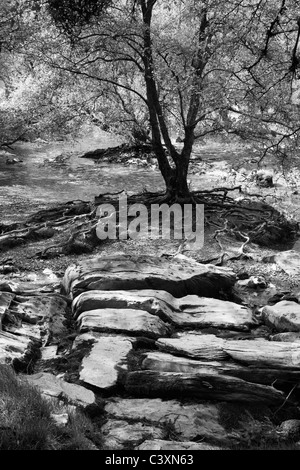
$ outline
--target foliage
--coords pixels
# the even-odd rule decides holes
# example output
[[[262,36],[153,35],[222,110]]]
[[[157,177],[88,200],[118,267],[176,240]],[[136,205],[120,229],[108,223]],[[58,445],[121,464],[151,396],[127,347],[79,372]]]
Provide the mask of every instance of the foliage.
[[[242,0],[175,1],[143,0],[48,0],[44,2],[37,0],[13,0],[9,3],[19,7],[12,10],[3,10],[16,26],[10,43],[18,63],[20,55],[26,65],[33,63],[36,70],[33,79],[42,91],[37,100],[45,105],[44,112],[24,116],[25,127],[37,118],[40,123],[50,110],[49,127],[60,128],[64,119],[74,125],[79,108],[79,120],[88,119],[113,131],[117,130],[125,134],[150,129],[152,142],[167,188],[187,191],[186,179],[192,147],[195,140],[204,138],[210,134],[233,135],[254,142],[263,156],[277,154],[283,159],[298,148],[300,131],[298,120],[299,61],[298,54],[300,27],[297,0],[268,0],[261,2]],[[63,98],[56,108],[58,114],[63,111],[58,123],[54,120],[55,112],[43,87],[43,73],[50,70],[57,80],[48,84],[54,96],[68,95],[72,100]],[[184,137],[181,152],[173,145],[172,138],[177,132]],[[7,22],[0,22],[0,29],[6,32]],[[15,123],[9,112],[5,110],[9,122]],[[8,81],[14,81],[15,69]],[[32,103],[26,101],[25,108],[30,108]],[[23,115],[23,110],[19,110],[18,116]]]
[[[89,23],[94,16],[98,15],[111,4],[111,0],[48,0],[48,10],[57,25],[67,34],[72,38],[75,31],[80,31],[80,28]]]

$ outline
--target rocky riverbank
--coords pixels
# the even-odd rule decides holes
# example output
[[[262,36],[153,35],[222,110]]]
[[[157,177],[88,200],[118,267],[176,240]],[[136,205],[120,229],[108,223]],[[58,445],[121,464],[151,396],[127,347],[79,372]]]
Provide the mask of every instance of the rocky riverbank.
[[[257,448],[297,448],[300,440],[299,384],[300,372],[300,296],[296,289],[288,295],[278,291],[269,283],[254,277],[241,280],[231,268],[204,265],[182,255],[171,257],[139,256],[117,254],[89,257],[69,267],[61,280],[48,270],[41,276],[8,274],[1,280],[1,304],[0,363],[12,365],[19,375],[35,386],[46,396],[67,407],[60,417],[61,426],[66,425],[70,406],[83,410],[96,424],[102,436],[101,445],[90,436],[89,447],[113,450],[130,449],[171,450]],[[289,252],[265,261],[283,271],[289,267],[297,279],[299,275],[297,253]]]

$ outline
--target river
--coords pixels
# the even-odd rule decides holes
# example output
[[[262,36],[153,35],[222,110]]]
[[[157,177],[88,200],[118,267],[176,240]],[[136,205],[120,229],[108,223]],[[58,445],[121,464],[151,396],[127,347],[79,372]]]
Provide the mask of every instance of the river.
[[[120,191],[125,188],[127,191],[140,192],[144,190],[155,191],[164,188],[163,180],[159,171],[155,168],[148,169],[139,168],[135,165],[128,166],[120,164],[100,163],[80,157],[85,152],[99,148],[106,148],[116,146],[123,142],[121,138],[99,130],[95,130],[77,138],[66,141],[46,142],[41,140],[33,143],[23,142],[14,145],[13,150],[9,150],[10,158],[17,157],[23,161],[15,164],[6,164],[7,152],[0,150],[0,222],[9,223],[24,220],[24,217],[37,210],[49,206],[49,203],[65,202],[73,200],[92,200],[101,193]],[[300,219],[300,198],[298,194],[293,194],[298,187],[289,188],[282,178],[275,178],[275,187],[265,190],[247,182],[242,174],[237,174],[231,169],[238,164],[249,172],[254,167],[253,160],[255,153],[251,154],[248,149],[227,145],[211,144],[195,151],[194,162],[189,176],[192,189],[209,189],[213,187],[222,186],[232,187],[238,184],[242,184],[253,192],[268,195],[272,198],[275,193],[279,197],[279,204],[290,211],[295,212],[298,221]],[[204,158],[202,163],[199,159],[200,155]],[[62,158],[60,162],[56,162],[57,157]]]

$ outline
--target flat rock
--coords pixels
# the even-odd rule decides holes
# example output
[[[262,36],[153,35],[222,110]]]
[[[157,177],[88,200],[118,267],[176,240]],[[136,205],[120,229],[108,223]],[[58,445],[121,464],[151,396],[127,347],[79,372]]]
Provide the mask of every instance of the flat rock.
[[[63,280],[63,284],[66,294],[72,293],[74,297],[87,290],[114,290],[155,289],[167,291],[175,297],[181,297],[192,294],[219,298],[221,290],[230,290],[236,279],[234,272],[227,268],[220,268],[213,265],[203,265],[185,257],[170,260],[162,257],[122,255],[113,255],[105,257],[94,257],[69,267],[66,272]]]
[[[133,335],[141,335],[152,338],[157,338],[170,335],[171,331],[169,327],[161,320],[156,316],[152,315],[147,312],[141,310],[127,309],[98,309],[96,310],[86,311],[80,314],[77,320],[80,332],[89,331],[89,330],[103,332],[127,333]]]
[[[39,388],[42,393],[47,396],[53,398],[65,400],[69,403],[79,406],[86,407],[95,403],[95,396],[93,392],[79,385],[68,383],[52,374],[43,372],[35,374],[23,376],[29,383]]]
[[[253,366],[260,367],[294,369],[300,369],[300,344],[296,342],[283,342],[269,341],[261,339],[254,340],[245,340],[241,341],[233,340],[229,340],[225,341],[223,347],[227,354],[235,360],[245,364],[249,364]]]
[[[182,451],[189,451],[218,450],[225,450],[220,447],[213,445],[205,443],[201,443],[185,441],[184,442],[180,441],[175,441],[161,440],[157,439],[155,440],[146,440],[140,445],[135,448],[135,450],[139,450],[156,451],[160,450],[165,451],[179,450]],[[175,456],[180,459],[182,456]],[[186,457],[186,462],[188,462],[188,457]]]
[[[177,303],[177,310],[169,314],[170,321],[178,327],[185,328],[206,328],[210,327],[227,329],[246,330],[255,325],[256,323],[252,316],[252,313],[250,309],[244,306],[231,302],[217,299],[201,297],[191,295],[180,299]]]
[[[156,345],[160,351],[194,358],[208,360],[220,360],[225,359],[229,355],[223,350],[224,341],[226,341],[211,334],[207,335],[198,334],[180,333],[177,338],[161,338],[156,341]]]
[[[187,374],[168,372],[142,371],[130,372],[126,375],[125,387],[126,391],[135,397],[144,398],[175,398],[179,399],[186,398],[202,399],[265,404],[283,404],[285,397],[284,393],[270,386],[251,383],[235,377],[227,376],[212,372],[208,373]]]
[[[226,373],[229,371],[238,371],[241,367],[237,364],[233,363],[229,363],[225,361],[211,361],[191,359],[187,357],[175,356],[174,355],[157,351],[144,353],[144,358],[141,367],[144,370],[150,370],[162,372],[196,373],[200,371],[204,371],[208,372],[213,371],[222,373],[222,372]]]
[[[300,332],[300,304],[290,301],[284,300],[279,302],[272,306],[265,306],[262,311],[262,317],[265,323],[280,332]]]
[[[96,386],[101,389],[108,389],[116,385],[122,372],[124,373],[127,369],[127,355],[132,349],[132,343],[129,338],[118,336],[99,336],[92,346],[90,353],[82,359],[80,374],[80,380],[90,385]]]
[[[101,429],[104,440],[104,449],[109,450],[122,450],[137,446],[147,439],[163,439],[163,430],[159,427],[152,426],[148,424],[139,422],[131,424],[121,420],[110,420],[103,425]]]
[[[300,253],[294,250],[279,252],[271,256],[263,258],[263,262],[275,263],[283,270],[288,274],[298,276],[300,275]]]
[[[164,401],[160,399],[125,399],[120,398],[113,399],[105,406],[105,410],[110,418],[132,421],[141,421],[149,423],[159,426],[166,424],[171,423],[175,432],[181,440],[191,440],[195,438],[213,438],[217,440],[223,440],[226,433],[225,429],[220,423],[220,413],[218,405],[207,403],[199,403],[192,405],[184,405],[175,400],[170,400]]]

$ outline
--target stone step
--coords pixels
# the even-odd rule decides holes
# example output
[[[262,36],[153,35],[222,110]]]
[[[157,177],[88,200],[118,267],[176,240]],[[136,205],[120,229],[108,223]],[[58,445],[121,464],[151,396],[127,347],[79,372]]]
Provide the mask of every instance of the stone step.
[[[83,359],[80,365],[80,373],[79,377],[82,382],[86,384],[91,385],[100,389],[110,389],[118,384],[120,377],[127,372],[127,356],[132,349],[133,339],[127,337],[115,335],[102,335],[98,333],[85,333],[77,337],[73,346],[74,350],[84,343],[89,342],[93,343],[89,353]]]
[[[65,292],[75,297],[84,291],[93,290],[112,290],[155,289],[167,291],[175,297],[182,297],[192,294],[209,297],[219,298],[221,291],[231,290],[236,278],[234,272],[228,268],[220,268],[213,265],[203,265],[187,257],[169,259],[151,256],[113,255],[85,260],[69,267],[66,271],[63,281]]]
[[[225,361],[213,361],[197,360],[184,357],[175,356],[170,354],[155,351],[143,354],[144,358],[141,367],[144,370],[149,370],[161,372],[169,372],[192,373],[212,372],[239,378],[250,382],[267,385],[272,385],[274,382],[277,385],[289,382],[295,383],[300,381],[300,370],[287,369],[261,368],[244,364]]]
[[[167,336],[171,334],[171,329],[161,320],[157,317],[141,310],[125,309],[99,309],[82,312],[77,318],[77,322],[80,332],[92,331],[105,332],[110,332],[128,334],[135,336],[144,336],[156,339],[163,336]]]
[[[197,334],[181,333],[176,336],[178,337],[166,338],[161,338],[156,341],[156,345],[159,350],[177,355],[206,360],[223,360],[229,357],[224,348],[225,340],[209,333],[208,335],[202,334]]]
[[[127,309],[142,310],[159,317],[164,320],[168,320],[168,314],[171,314],[171,308],[163,301],[152,295],[146,296],[147,295],[142,296],[136,291],[92,291],[88,292],[81,293],[73,302],[72,305],[73,314],[76,319],[82,312],[99,309],[104,309],[108,308],[113,309]]]
[[[232,302],[192,295],[186,296],[179,299],[175,298],[167,292],[154,290],[126,291],[99,291],[98,290],[81,293],[73,302],[72,307],[75,319],[83,312],[101,309],[130,309],[143,310],[153,315],[159,316],[162,320],[171,324],[177,328],[210,328],[231,329],[239,331],[248,331],[252,327],[257,326],[257,321],[253,318],[251,310],[244,306]]]
[[[223,349],[231,358],[238,362],[257,367],[264,367],[271,368],[300,370],[300,342],[283,342],[269,341],[262,339],[256,339],[255,341],[249,340],[238,341],[234,340],[228,340],[224,342]]]

